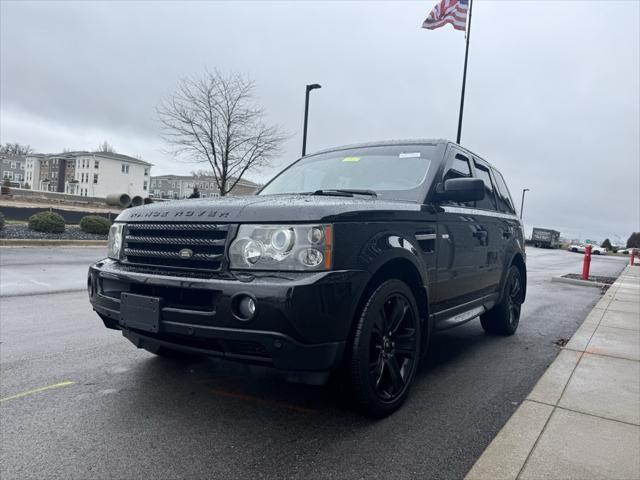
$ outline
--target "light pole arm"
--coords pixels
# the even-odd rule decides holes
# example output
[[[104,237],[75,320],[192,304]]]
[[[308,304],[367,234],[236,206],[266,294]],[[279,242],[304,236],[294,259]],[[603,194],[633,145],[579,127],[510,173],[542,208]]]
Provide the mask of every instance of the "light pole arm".
[[[525,193],[530,190],[528,189],[523,189],[522,192],[521,207],[520,212],[520,216],[521,220],[523,216],[523,210]]]
[[[307,84],[305,94],[305,104],[304,117],[303,134],[302,153],[303,158],[306,153],[307,132],[308,124],[308,119],[309,97],[310,89]]]
[[[305,92],[305,105],[304,118],[303,133],[302,152],[302,156],[305,156],[306,152],[307,135],[308,121],[309,99],[310,91],[312,90],[321,88],[321,85],[317,84],[306,85]]]

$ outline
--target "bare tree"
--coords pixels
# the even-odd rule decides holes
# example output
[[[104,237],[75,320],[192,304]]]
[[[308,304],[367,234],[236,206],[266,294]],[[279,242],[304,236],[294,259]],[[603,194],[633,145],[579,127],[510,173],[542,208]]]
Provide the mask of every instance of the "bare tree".
[[[24,155],[28,155],[34,153],[34,149],[29,145],[22,145],[16,142],[14,143],[8,143],[8,142],[4,145],[0,145],[0,154]]]
[[[116,153],[116,152],[113,146],[111,145],[105,140],[104,142],[97,147],[94,151],[94,152],[107,153]]]
[[[213,177],[214,175],[213,171],[208,169],[199,169],[195,170],[191,170],[190,175],[194,177]]]
[[[221,196],[227,195],[248,171],[268,165],[273,157],[279,153],[281,144],[287,138],[278,126],[268,126],[264,121],[264,111],[255,104],[253,92],[254,84],[240,75],[224,76],[217,72],[208,72],[201,78],[186,78],[181,81],[176,92],[158,106],[157,111],[163,130],[163,137],[173,148],[176,155],[198,162],[209,163]]]

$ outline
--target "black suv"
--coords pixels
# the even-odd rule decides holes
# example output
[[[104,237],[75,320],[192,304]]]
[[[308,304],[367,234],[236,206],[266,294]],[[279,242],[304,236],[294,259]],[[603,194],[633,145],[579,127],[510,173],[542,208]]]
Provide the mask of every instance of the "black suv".
[[[301,158],[279,174],[254,196],[175,201],[142,206],[121,212],[110,231],[108,257],[89,268],[88,287],[91,304],[108,328],[118,329],[138,347],[163,356],[201,355],[272,367],[282,372],[288,380],[317,384],[324,383],[335,369],[346,373],[356,401],[369,414],[382,417],[396,410],[406,399],[420,359],[428,347],[432,332],[462,324],[478,316],[485,331],[508,336],[515,333],[527,287],[523,230],[503,176],[484,159],[445,139],[375,143],[335,148]]]

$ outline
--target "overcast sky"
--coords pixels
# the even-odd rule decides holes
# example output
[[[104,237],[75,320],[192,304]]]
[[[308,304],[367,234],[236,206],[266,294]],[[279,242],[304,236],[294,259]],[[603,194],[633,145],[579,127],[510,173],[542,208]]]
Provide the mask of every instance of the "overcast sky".
[[[261,182],[298,157],[300,150],[305,83],[321,83],[311,100],[308,151],[353,142],[402,138],[455,138],[464,52],[464,34],[448,26],[432,31],[419,28],[436,1],[396,2],[104,2],[0,1],[0,141],[30,144],[40,153],[58,152],[64,149],[92,149],[106,139],[121,153],[140,156],[155,164],[153,174],[187,173],[195,166],[174,160],[160,138],[155,105],[173,90],[182,75],[200,75],[206,68],[245,74],[256,82],[256,95],[272,123],[281,125],[291,136],[275,166],[250,177]],[[503,172],[519,209],[522,188],[529,188],[525,202],[525,225],[557,228],[567,237],[624,240],[632,230],[640,231],[640,10],[638,1],[530,1],[476,0],[474,5],[462,144],[489,160]]]

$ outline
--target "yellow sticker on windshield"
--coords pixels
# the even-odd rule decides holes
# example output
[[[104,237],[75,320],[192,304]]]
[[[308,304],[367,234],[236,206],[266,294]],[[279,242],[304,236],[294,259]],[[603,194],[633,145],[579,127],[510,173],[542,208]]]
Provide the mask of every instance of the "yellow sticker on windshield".
[[[360,161],[360,157],[344,157],[343,160],[343,162],[356,162]]]

